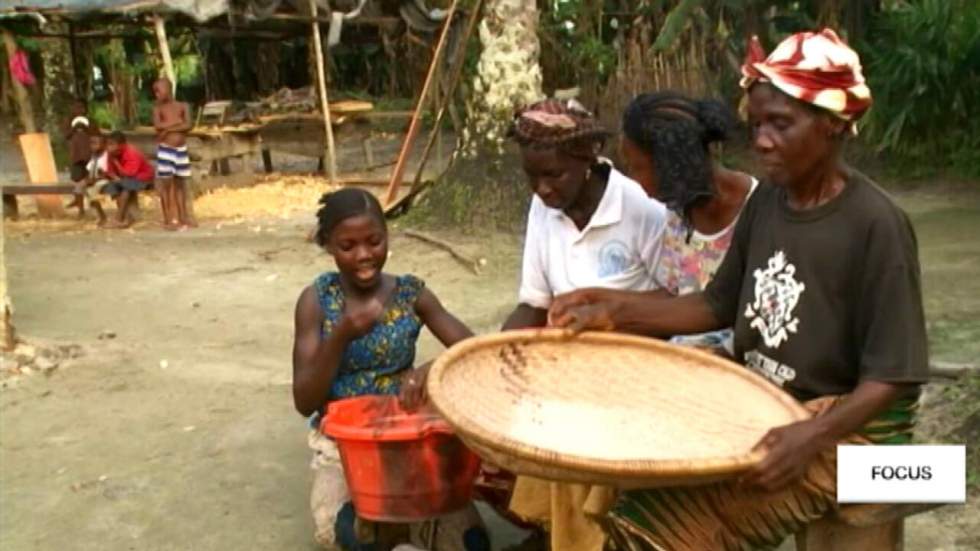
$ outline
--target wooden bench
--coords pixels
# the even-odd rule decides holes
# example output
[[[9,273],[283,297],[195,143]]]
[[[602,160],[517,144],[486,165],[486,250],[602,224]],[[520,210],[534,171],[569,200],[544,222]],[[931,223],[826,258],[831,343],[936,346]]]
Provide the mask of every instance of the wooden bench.
[[[796,535],[796,551],[901,551],[904,547],[904,518],[915,514],[938,508],[942,504],[863,504],[859,505],[844,505],[838,511],[810,524],[802,531]]]
[[[29,185],[0,185],[3,197],[5,213],[9,210],[12,218],[16,220],[19,214],[18,203],[17,205],[16,196],[21,195],[69,195],[75,197],[79,203],[79,217],[81,218],[84,214],[84,194],[76,191],[75,185],[69,184],[33,184]]]

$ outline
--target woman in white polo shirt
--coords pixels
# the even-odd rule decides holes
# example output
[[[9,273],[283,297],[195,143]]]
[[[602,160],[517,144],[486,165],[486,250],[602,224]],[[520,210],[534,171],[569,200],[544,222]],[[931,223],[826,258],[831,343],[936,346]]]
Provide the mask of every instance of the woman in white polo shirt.
[[[656,289],[654,271],[658,263],[667,217],[666,206],[648,196],[641,186],[598,157],[608,134],[591,114],[575,101],[546,100],[517,111],[510,134],[521,147],[523,166],[534,194],[528,217],[518,305],[505,322],[503,330],[545,326],[553,297],[581,288],[592,287],[642,291]],[[545,526],[550,533],[551,551],[601,550],[606,539],[601,527],[584,514],[583,507],[593,488],[587,485],[556,483],[522,477],[517,478],[509,509],[523,519]]]
[[[547,311],[554,296],[586,287],[638,290],[655,289],[654,270],[657,264],[668,212],[662,203],[649,199],[640,185],[622,174],[598,156],[608,135],[592,114],[575,101],[546,100],[518,110],[510,134],[521,147],[523,166],[534,194],[529,211],[518,305],[503,325],[503,330],[546,326]]]

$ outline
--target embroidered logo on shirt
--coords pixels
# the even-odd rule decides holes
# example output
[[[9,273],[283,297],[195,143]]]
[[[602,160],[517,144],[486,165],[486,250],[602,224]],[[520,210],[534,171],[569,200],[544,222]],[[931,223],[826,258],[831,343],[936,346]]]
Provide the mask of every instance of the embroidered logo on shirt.
[[[604,244],[599,251],[598,276],[602,278],[616,275],[625,272],[629,265],[629,250],[626,244],[619,240],[613,240]]]
[[[795,279],[796,267],[787,261],[783,251],[777,251],[769,260],[767,268],[754,270],[755,284],[755,300],[746,306],[745,317],[751,321],[750,326],[758,330],[766,346],[776,349],[789,338],[789,333],[796,333],[799,319],[792,314],[806,285]]]

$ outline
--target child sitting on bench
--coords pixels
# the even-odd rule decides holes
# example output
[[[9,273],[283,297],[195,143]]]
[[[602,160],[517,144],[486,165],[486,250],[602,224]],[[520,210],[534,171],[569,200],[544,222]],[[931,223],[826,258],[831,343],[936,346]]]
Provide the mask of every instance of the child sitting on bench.
[[[109,165],[108,153],[106,149],[106,138],[96,131],[89,136],[91,157],[86,166],[87,177],[76,184],[76,189],[79,194],[83,194],[84,198],[95,211],[98,217],[98,223],[100,227],[105,225],[107,218],[99,200],[99,194],[104,193],[104,189],[110,182],[108,177]]]
[[[103,188],[104,192],[117,201],[118,211],[117,220],[109,227],[116,228],[129,228],[135,221],[130,212],[137,199],[137,193],[153,185],[154,170],[140,151],[134,147],[126,143],[126,139],[122,132],[116,131],[109,135],[107,142],[108,162],[108,169],[107,174],[109,181]]]

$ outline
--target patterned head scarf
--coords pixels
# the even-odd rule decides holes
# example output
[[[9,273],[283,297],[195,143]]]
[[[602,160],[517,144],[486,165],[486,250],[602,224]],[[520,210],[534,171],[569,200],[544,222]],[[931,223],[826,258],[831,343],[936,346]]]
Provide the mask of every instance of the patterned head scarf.
[[[547,99],[516,110],[509,133],[521,146],[556,147],[572,156],[592,160],[600,151],[608,134],[595,117],[576,100],[567,100]]]
[[[870,90],[865,83],[858,54],[853,50],[832,30],[828,28],[818,32],[800,32],[785,39],[767,58],[757,36],[753,36],[750,42],[746,59],[741,69],[742,75],[741,88],[748,89],[756,82],[767,82],[790,96],[823,109],[850,123],[860,118],[871,105],[872,101]]]

